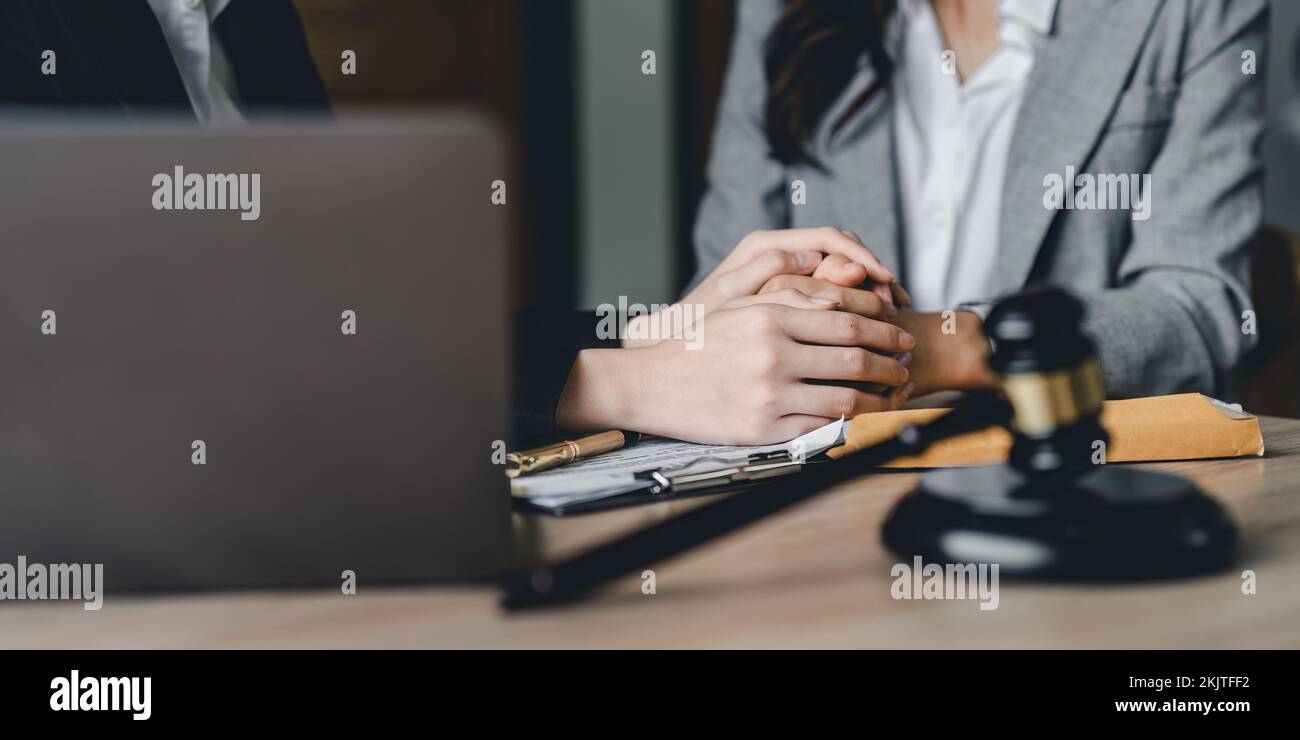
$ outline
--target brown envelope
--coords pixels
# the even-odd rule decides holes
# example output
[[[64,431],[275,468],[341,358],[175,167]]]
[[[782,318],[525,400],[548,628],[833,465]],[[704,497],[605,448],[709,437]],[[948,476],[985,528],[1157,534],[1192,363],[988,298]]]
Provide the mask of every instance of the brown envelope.
[[[1257,418],[1234,410],[1197,393],[1108,401],[1104,403],[1101,422],[1111,437],[1105,459],[1109,462],[1163,461],[1264,455],[1264,446]],[[921,456],[898,459],[885,467],[914,468],[949,467],[1004,462],[1011,446],[1011,435],[1004,429],[992,428],[937,443]],[[946,413],[948,409],[930,408],[865,414],[855,417],[844,445],[829,450],[826,454],[836,459],[891,437],[904,425],[926,423]]]

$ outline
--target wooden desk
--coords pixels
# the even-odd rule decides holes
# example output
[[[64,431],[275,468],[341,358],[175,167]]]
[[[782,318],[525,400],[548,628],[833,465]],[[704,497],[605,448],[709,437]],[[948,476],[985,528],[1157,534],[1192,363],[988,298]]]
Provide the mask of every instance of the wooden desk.
[[[1244,544],[1238,568],[1216,576],[1182,582],[1111,587],[1078,587],[1001,583],[999,609],[981,612],[976,601],[896,601],[890,597],[892,557],[879,544],[880,522],[895,500],[915,482],[915,473],[887,473],[865,477],[783,514],[657,568],[657,594],[642,595],[638,575],[622,580],[583,605],[519,617],[505,617],[496,609],[497,593],[487,588],[360,589],[354,597],[336,592],[253,593],[147,598],[108,597],[101,612],[84,612],[78,603],[11,603],[0,606],[0,647],[125,648],[723,647],[1102,648],[1300,648],[1300,421],[1267,418],[1262,422],[1268,453],[1264,458],[1151,465],[1189,477],[1226,504],[1241,525]],[[550,556],[571,552],[600,539],[700,504],[699,500],[564,519],[519,516],[515,524],[525,545]],[[1257,594],[1242,594],[1242,569],[1257,572]]]

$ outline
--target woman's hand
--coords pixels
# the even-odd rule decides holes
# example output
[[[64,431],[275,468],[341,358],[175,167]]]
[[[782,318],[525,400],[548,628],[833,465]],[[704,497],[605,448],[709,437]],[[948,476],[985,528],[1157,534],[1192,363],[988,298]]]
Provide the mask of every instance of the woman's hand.
[[[818,266],[812,277],[819,280],[823,280],[847,288],[862,288],[877,294],[885,303],[900,307],[911,305],[910,296],[895,279],[885,283],[874,279],[861,266],[846,259],[842,255],[834,254],[826,257]],[[843,230],[844,235],[860,244],[864,243],[854,232]]]
[[[902,308],[894,322],[916,337],[917,348],[909,365],[915,385],[913,396],[920,396],[933,391],[955,389],[964,390],[997,386],[997,377],[988,366],[990,344],[983,332],[982,320],[976,313],[965,311],[948,311],[936,313],[924,313]]]
[[[762,292],[776,292],[794,289],[811,297],[835,301],[841,308],[868,317],[893,322],[917,340],[908,367],[913,387],[909,396],[917,397],[939,390],[966,390],[996,386],[997,378],[987,366],[990,345],[982,330],[982,321],[976,313],[961,311],[926,313],[909,310],[910,297],[897,281],[886,285],[876,282],[869,289],[858,287],[863,281],[863,274],[857,265],[832,254],[821,261],[812,275],[778,275],[764,285]]]
[[[768,281],[762,290],[780,290],[784,287],[794,287],[810,295],[828,292],[827,283],[836,286],[869,291],[886,304],[900,308],[911,305],[911,298],[897,280],[885,282],[874,280],[861,265],[836,254],[827,256],[818,265],[810,278],[803,276],[803,280],[793,281]],[[845,236],[860,244],[863,240],[851,231],[841,231]],[[791,273],[789,277],[801,277]],[[829,290],[833,294],[840,294],[835,291]]]
[[[883,282],[874,279],[861,264],[849,260],[841,254],[830,254],[821,259],[811,275],[789,271],[773,276],[760,289],[760,293],[794,289],[809,295],[837,301],[843,309],[876,319],[891,320],[897,316],[897,309],[911,304],[910,296],[895,279]],[[844,236],[861,245],[860,239],[851,231],[840,231]]]
[[[829,280],[805,275],[787,274],[776,275],[766,282],[759,291],[760,295],[794,290],[813,298],[818,298],[831,301],[837,304],[841,310],[851,312],[872,319],[883,321],[894,321],[898,314],[898,308],[890,301],[883,299],[879,293],[856,287],[848,287]]]
[[[844,385],[819,385],[806,380],[908,387],[909,370],[897,359],[863,348],[870,347],[888,353],[906,353],[914,344],[914,339],[893,325],[834,310],[838,304],[790,290],[735,299],[703,318],[698,350],[690,350],[682,339],[670,340],[639,349],[587,350],[580,354],[557,407],[556,424],[569,430],[624,428],[691,441],[732,444],[762,444],[786,441],[843,416],[895,408],[908,396],[906,392],[883,396]]]
[[[689,294],[678,303],[692,305],[695,316],[706,315],[732,300],[757,294],[770,279],[783,274],[810,276],[819,270],[826,260],[832,260],[833,272],[837,279],[850,279],[854,275],[860,276],[851,284],[856,285],[868,279],[888,285],[895,280],[892,274],[852,233],[830,227],[816,228],[757,231],[750,234]],[[650,316],[639,316],[628,321],[628,336],[646,337],[654,334],[641,325],[651,321]],[[667,338],[623,340],[623,347],[644,347]]]
[[[927,313],[917,312],[905,307],[898,308],[883,301],[877,293],[836,284],[827,279],[798,275],[779,275],[764,285],[761,295],[795,290],[812,298],[833,301],[842,309],[868,318],[894,323],[916,339],[908,366],[914,386],[909,396],[916,397],[938,390],[983,388],[996,385],[996,378],[987,367],[990,346],[982,331],[982,321],[976,313],[962,311]],[[911,300],[901,288],[892,288],[899,305],[906,306]]]
[[[814,298],[833,301],[843,310],[896,324],[916,339],[916,346],[908,366],[913,387],[909,395],[914,397],[941,390],[990,387],[996,384],[996,378],[986,365],[990,347],[982,329],[982,322],[976,313],[962,311],[926,313],[909,310],[910,296],[895,282],[885,285],[877,283],[869,290],[861,287],[863,273],[858,266],[832,254],[822,260],[812,275],[781,274],[770,279],[759,292],[764,294],[794,290]]]

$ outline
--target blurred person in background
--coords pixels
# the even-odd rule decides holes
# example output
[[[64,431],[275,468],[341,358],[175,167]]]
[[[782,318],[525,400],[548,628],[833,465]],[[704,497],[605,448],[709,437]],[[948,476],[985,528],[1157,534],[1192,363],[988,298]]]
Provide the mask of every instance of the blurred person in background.
[[[310,55],[298,16],[290,0],[4,0],[0,5],[0,104],[32,109],[38,113],[66,112],[121,113],[130,116],[169,114],[195,118],[202,125],[237,125],[266,114],[297,113],[328,114],[330,102]]]

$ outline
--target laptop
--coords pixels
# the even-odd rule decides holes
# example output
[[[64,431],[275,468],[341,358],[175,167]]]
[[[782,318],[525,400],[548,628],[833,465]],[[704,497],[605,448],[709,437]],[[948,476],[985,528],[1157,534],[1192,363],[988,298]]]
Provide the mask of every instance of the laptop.
[[[102,564],[106,589],[150,589],[377,584],[496,578],[509,559],[509,496],[498,453],[508,429],[505,245],[509,209],[493,203],[493,182],[506,176],[501,138],[486,121],[464,113],[342,123],[280,123],[243,131],[211,132],[180,124],[12,124],[0,131],[0,220],[4,233],[0,259],[0,562]]]

